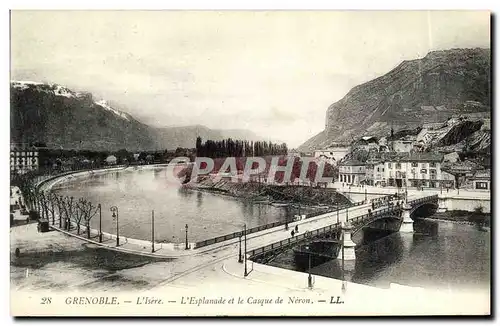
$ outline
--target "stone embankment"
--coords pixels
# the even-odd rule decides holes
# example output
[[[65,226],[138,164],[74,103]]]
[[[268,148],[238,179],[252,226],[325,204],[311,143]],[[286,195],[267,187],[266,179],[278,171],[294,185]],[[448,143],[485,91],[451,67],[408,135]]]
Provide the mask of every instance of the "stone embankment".
[[[222,180],[214,182],[211,178],[206,178],[195,184],[185,184],[185,188],[222,194],[261,203],[274,204],[299,204],[310,207],[345,205],[351,202],[341,194],[337,193],[335,189],[327,188],[318,188],[306,186],[288,185],[273,185],[254,182],[232,182],[228,180]]]
[[[434,214],[428,219],[443,221],[448,221],[461,224],[476,224],[488,227],[490,226],[491,213],[471,212],[459,210],[453,210],[455,211],[439,212]]]

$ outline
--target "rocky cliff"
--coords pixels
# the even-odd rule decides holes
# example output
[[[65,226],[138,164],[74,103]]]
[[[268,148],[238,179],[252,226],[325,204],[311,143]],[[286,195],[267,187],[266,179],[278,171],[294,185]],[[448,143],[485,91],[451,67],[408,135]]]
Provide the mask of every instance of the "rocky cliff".
[[[416,128],[426,122],[434,122],[443,121],[456,114],[490,111],[490,49],[453,49],[451,50],[430,52],[422,59],[404,61],[385,75],[355,87],[341,100],[333,104],[327,109],[325,130],[300,146],[298,150],[305,151],[329,146],[331,142],[350,141],[362,135],[373,135],[377,136],[388,135],[392,126],[395,130]]]

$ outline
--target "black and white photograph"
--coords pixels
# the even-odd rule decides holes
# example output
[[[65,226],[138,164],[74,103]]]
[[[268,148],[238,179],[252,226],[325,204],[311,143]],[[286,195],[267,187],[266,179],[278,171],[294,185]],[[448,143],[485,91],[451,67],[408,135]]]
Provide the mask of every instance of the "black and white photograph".
[[[492,12],[473,10],[356,10],[10,10],[10,127],[10,220],[10,310],[12,316],[400,316],[490,316],[492,288],[492,74],[491,49]]]

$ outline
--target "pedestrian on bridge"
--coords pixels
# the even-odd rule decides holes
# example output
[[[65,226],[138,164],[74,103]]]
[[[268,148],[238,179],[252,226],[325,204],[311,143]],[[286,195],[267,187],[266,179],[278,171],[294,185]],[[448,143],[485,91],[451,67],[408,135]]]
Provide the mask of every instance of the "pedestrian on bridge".
[[[299,233],[298,226],[297,224],[295,228],[295,233]]]
[[[291,236],[294,237],[295,233],[293,229],[291,232]]]

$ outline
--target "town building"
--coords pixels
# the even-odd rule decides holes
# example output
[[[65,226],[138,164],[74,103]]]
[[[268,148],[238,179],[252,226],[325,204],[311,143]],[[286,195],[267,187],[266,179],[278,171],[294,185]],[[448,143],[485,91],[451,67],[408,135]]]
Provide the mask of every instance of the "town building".
[[[105,160],[108,165],[115,165],[117,163],[117,159],[116,156],[112,155],[110,155],[105,159],[107,160]]]
[[[314,157],[317,158],[322,158],[327,162],[332,165],[337,165],[350,151],[350,147],[346,146],[341,146],[337,147],[332,147],[325,149],[314,150]]]
[[[424,123],[422,127],[423,129],[434,130],[439,129],[443,127],[448,123],[444,122],[435,122],[433,123]]]
[[[26,144],[18,143],[11,143],[10,150],[10,174],[15,175],[24,174],[30,171],[38,170],[39,166],[39,151],[37,147]]]
[[[446,162],[452,163],[456,163],[456,162],[460,161],[460,157],[458,153],[456,152],[450,152],[452,153],[445,154],[444,157],[443,161]]]
[[[403,157],[400,161],[390,162],[386,162],[388,181],[389,185],[393,184],[393,180],[401,178],[403,180],[403,184],[412,187],[427,187],[434,188],[439,187],[439,180],[441,180],[441,163],[444,155],[432,153],[410,153],[407,157]]]
[[[407,152],[407,153],[414,150],[414,146],[416,142],[416,136],[408,135],[404,137],[403,138],[391,141],[391,146],[393,151],[396,152]]]
[[[426,145],[430,143],[433,137],[433,135],[427,128],[423,128],[417,135],[416,140],[416,142],[422,145]]]
[[[359,150],[364,150],[370,152],[376,151],[377,153],[379,150],[379,142],[377,137],[371,136],[364,136],[355,142],[354,147]]]
[[[491,131],[491,119],[483,119],[483,124],[481,128],[481,130],[487,131]]]
[[[431,153],[379,153],[382,154],[388,154],[372,158],[366,165],[366,174],[365,183],[376,186],[393,186],[408,187],[427,187],[436,188],[449,183],[449,181],[442,179],[441,166],[443,155]]]
[[[455,175],[452,174],[444,170],[441,170],[441,178],[440,187],[445,188],[451,188],[451,189],[455,188]]]
[[[473,185],[473,189],[478,190],[490,190],[491,175],[490,170],[477,170],[471,180]]]
[[[339,163],[338,170],[339,168],[339,182],[345,183],[349,185],[359,185],[365,183],[366,175],[366,163],[354,160],[347,160],[347,161]]]
[[[384,163],[382,162],[374,161],[370,161],[372,162],[367,162],[366,167],[366,177],[365,182],[367,185],[374,186],[386,186],[385,178]]]

